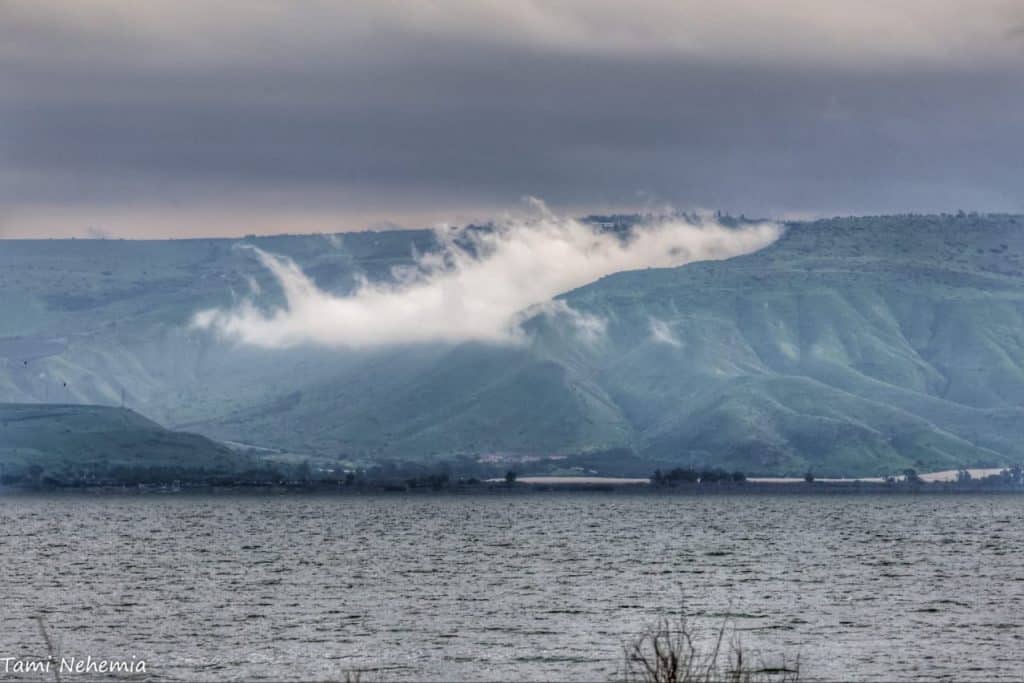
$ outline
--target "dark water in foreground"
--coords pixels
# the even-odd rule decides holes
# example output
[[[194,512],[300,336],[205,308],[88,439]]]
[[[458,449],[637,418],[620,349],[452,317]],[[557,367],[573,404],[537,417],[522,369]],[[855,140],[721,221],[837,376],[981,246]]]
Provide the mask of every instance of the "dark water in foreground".
[[[46,654],[33,616],[43,612],[65,655],[145,659],[150,677],[161,679],[336,679],[353,669],[379,669],[363,679],[503,679],[607,680],[620,662],[622,642],[660,611],[678,607],[681,586],[688,612],[710,628],[729,612],[747,647],[763,654],[800,654],[805,677],[836,680],[1021,680],[1024,675],[1024,498],[1012,496],[770,497],[666,497],[626,495],[541,494],[512,497],[215,497],[0,497],[0,581],[0,657]]]

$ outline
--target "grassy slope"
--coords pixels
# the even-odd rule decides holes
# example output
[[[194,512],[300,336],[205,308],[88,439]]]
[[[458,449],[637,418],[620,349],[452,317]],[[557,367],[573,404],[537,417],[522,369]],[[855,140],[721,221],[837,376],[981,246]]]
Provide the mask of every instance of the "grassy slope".
[[[266,352],[222,346],[182,326],[193,311],[245,292],[252,277],[272,301],[275,285],[232,241],[5,243],[0,250],[2,284],[29,295],[4,299],[8,334],[64,335],[68,348],[56,356],[0,367],[0,399],[44,399],[43,371],[50,377],[50,401],[66,379],[71,401],[116,402],[124,385],[131,405],[168,423],[218,436],[328,455],[427,458],[462,452],[552,453],[629,446],[652,458],[716,464],[776,473],[877,474],[911,466],[926,468],[1015,461],[1024,458],[1024,244],[1019,217],[896,217],[794,223],[779,243],[755,255],[722,262],[617,274],[564,296],[573,307],[608,320],[608,336],[594,343],[579,337],[562,320],[532,320],[533,345],[510,350],[476,345],[351,353],[327,351]],[[358,270],[381,277],[391,265],[408,262],[411,242],[429,248],[427,232],[346,236],[340,248],[318,236],[258,239],[266,249],[291,255],[326,288],[346,292]]]
[[[791,226],[781,242],[758,254],[722,262],[618,274],[564,296],[573,307],[608,320],[608,337],[593,344],[578,336],[560,320],[533,320],[534,343],[528,349],[488,349],[469,344],[389,373],[386,355],[367,373],[342,372],[312,387],[282,414],[240,420],[269,438],[301,430],[304,446],[359,455],[419,458],[458,452],[554,453],[628,446],[657,461],[725,465],[763,473],[880,474],[911,467],[938,469],[964,464],[1000,464],[1024,458],[1024,292],[1021,227],[1014,216],[855,218]]]
[[[199,435],[170,431],[130,410],[104,406],[82,405],[17,404],[0,403],[0,460],[5,472],[13,472],[38,463],[46,472],[77,471],[103,462],[108,467],[174,467],[186,470],[231,471],[249,462],[225,447]]]
[[[590,360],[601,367],[601,383],[638,428],[634,445],[653,454],[675,453],[683,460],[723,458],[735,466],[793,472],[805,467],[838,473],[865,474],[909,466],[929,468],[952,462],[1004,462],[1024,458],[1024,233],[1015,217],[972,218],[898,217],[879,219],[851,219],[794,225],[779,243],[760,253],[727,262],[616,275],[566,296],[573,307],[608,318],[615,350]],[[669,343],[652,339],[651,318],[672,335]]]
[[[200,309],[227,305],[250,292],[254,282],[267,305],[280,301],[280,290],[271,277],[241,245],[246,244],[295,258],[322,288],[340,293],[352,290],[358,272],[374,278],[386,277],[392,266],[410,264],[413,248],[424,252],[434,243],[430,231],[346,234],[340,241],[307,235],[230,239],[130,241],[120,240],[0,240],[0,292],[16,292],[16,296],[0,296],[0,400],[108,404],[120,404],[122,388],[126,391],[128,405],[166,424],[189,424],[277,400],[281,396],[361,361],[331,352],[296,354],[267,354],[218,344],[187,326],[193,314]],[[38,348],[56,337],[66,347],[61,354],[39,358],[24,350],[26,346]]]

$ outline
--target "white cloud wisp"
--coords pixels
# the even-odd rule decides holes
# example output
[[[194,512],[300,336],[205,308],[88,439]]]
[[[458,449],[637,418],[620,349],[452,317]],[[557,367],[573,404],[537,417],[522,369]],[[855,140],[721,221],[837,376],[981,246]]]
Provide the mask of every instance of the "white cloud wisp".
[[[395,283],[362,283],[352,295],[340,296],[321,290],[291,259],[252,248],[263,265],[270,270],[284,291],[285,306],[267,313],[250,300],[228,309],[211,309],[196,314],[193,324],[226,338],[261,347],[278,348],[307,344],[347,348],[416,343],[478,341],[513,343],[522,337],[518,322],[560,294],[619,271],[680,266],[695,261],[724,259],[757,251],[779,238],[781,228],[768,222],[737,229],[710,222],[694,224],[677,219],[652,221],[635,227],[627,237],[598,229],[588,223],[546,214],[540,219],[526,222],[511,222],[488,231],[456,229],[438,230],[441,250],[418,257],[414,271],[399,273]]]

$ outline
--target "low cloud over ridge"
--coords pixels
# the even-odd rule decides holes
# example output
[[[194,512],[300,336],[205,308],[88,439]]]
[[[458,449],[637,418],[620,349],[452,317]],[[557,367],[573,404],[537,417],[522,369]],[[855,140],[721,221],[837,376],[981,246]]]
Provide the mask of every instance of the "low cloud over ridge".
[[[542,219],[501,224],[492,231],[440,230],[441,251],[419,257],[414,271],[401,273],[398,284],[365,282],[350,296],[339,296],[321,290],[291,259],[252,248],[263,265],[270,270],[284,291],[286,306],[267,313],[248,300],[233,308],[205,310],[194,317],[194,324],[226,338],[261,347],[278,348],[306,344],[353,348],[410,343],[480,341],[511,343],[522,337],[517,323],[558,295],[616,272],[652,267],[674,267],[695,261],[723,259],[756,251],[777,240],[781,229],[772,222],[732,228],[712,222],[695,224],[678,219],[657,219],[635,227],[628,237],[600,231],[586,223],[545,213]]]

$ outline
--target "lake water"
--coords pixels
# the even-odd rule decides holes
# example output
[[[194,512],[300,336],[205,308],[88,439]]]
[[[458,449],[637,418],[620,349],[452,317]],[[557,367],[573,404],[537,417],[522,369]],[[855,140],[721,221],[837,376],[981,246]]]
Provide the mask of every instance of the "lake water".
[[[749,651],[800,656],[804,678],[828,680],[1020,680],[1024,675],[1024,496],[654,496],[619,492],[604,494],[532,494],[509,496],[250,497],[239,496],[2,497],[0,657],[40,656],[47,652],[34,617],[43,614],[64,655],[146,660],[149,677],[164,680],[343,679],[345,671],[372,669],[363,680],[607,680],[621,663],[622,643],[660,613],[673,614],[681,601],[697,627],[711,629],[728,616]]]

